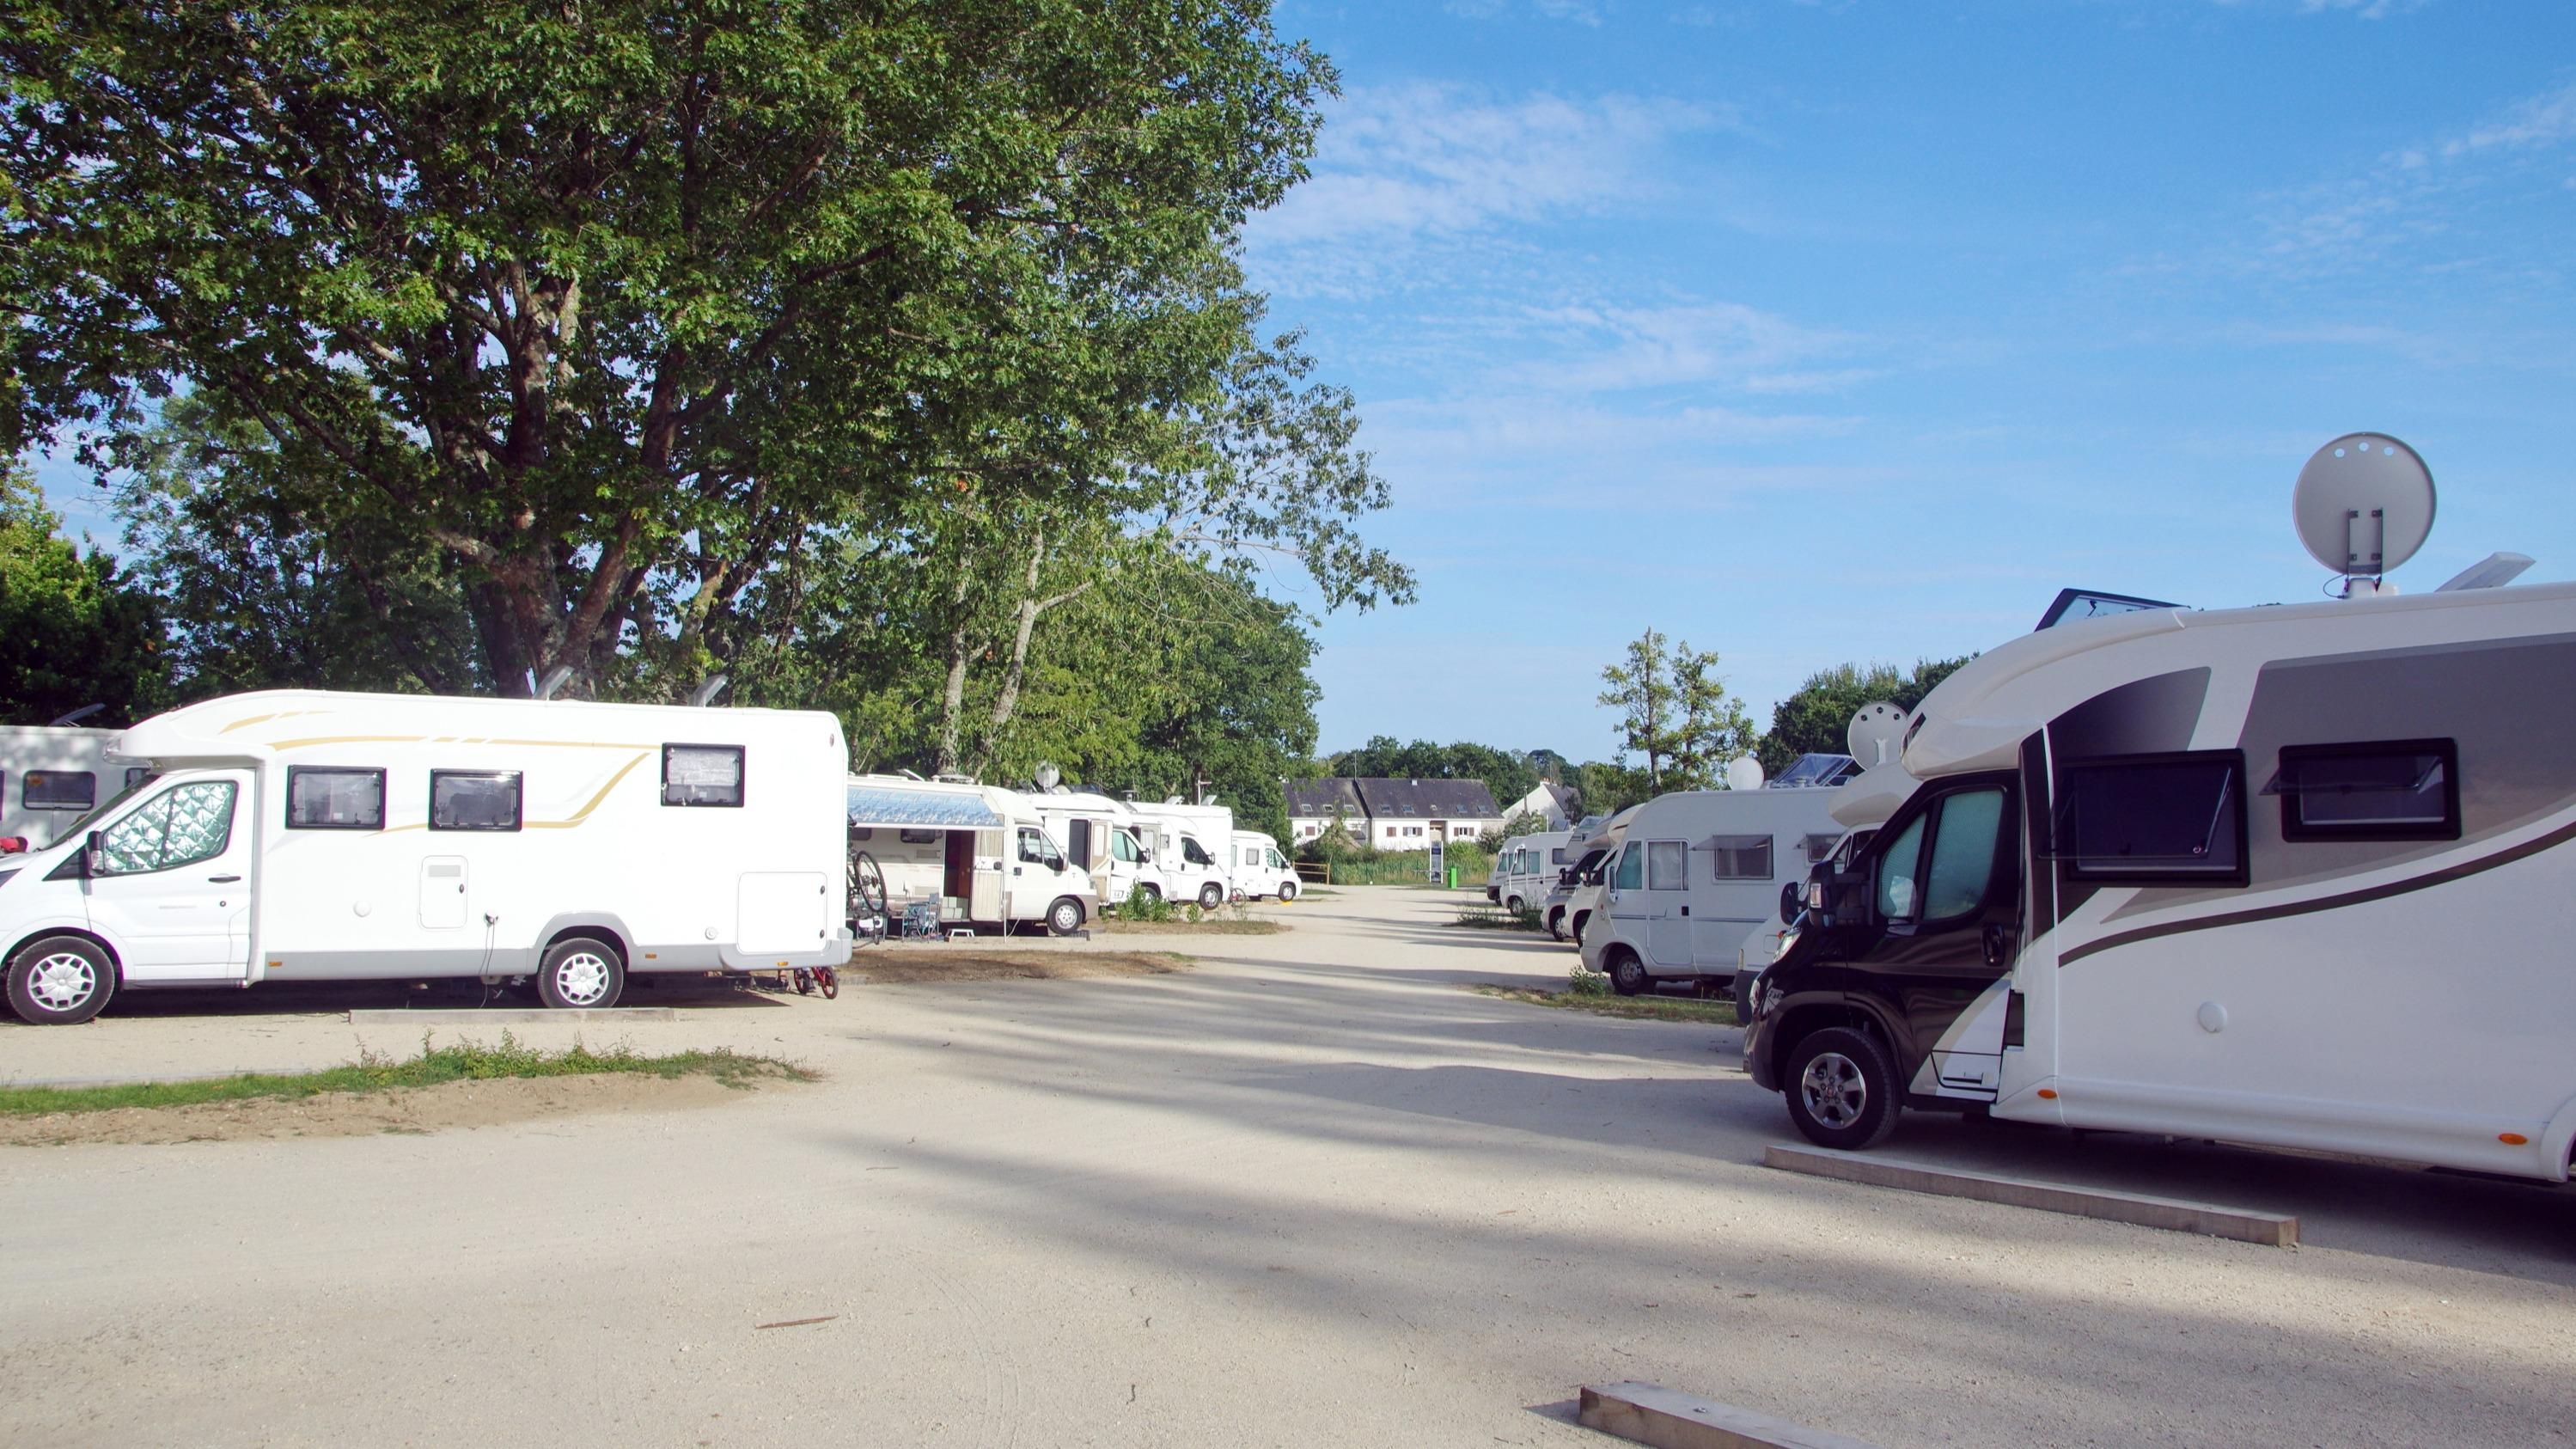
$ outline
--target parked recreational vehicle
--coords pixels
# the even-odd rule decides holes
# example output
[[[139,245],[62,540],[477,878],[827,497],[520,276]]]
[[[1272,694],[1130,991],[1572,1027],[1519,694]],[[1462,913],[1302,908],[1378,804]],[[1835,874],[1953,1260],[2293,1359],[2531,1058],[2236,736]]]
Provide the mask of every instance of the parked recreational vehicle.
[[[936,901],[941,923],[1005,932],[1014,925],[1043,923],[1055,935],[1069,935],[1098,913],[1098,901],[1091,872],[1070,860],[1033,798],[1011,790],[955,779],[924,781],[902,776],[848,776],[844,819],[850,849],[868,851],[885,873],[890,912],[900,919],[910,904]]]
[[[1570,831],[1541,832],[1521,837],[1503,853],[1502,904],[1511,911],[1537,910],[1559,873],[1568,862],[1566,851]]]
[[[1149,869],[1143,881],[1147,889],[1171,900],[1193,900],[1208,910],[1221,905],[1233,891],[1226,860],[1234,827],[1231,809],[1220,805],[1191,805],[1172,801],[1157,805],[1138,804],[1134,807],[1149,854]]]
[[[0,851],[43,849],[56,843],[65,829],[149,771],[138,762],[109,756],[120,731],[60,726],[0,726]]]
[[[1088,872],[1101,910],[1114,911],[1152,872],[1133,807],[1103,794],[1055,787],[1030,793],[1027,797],[1050,831],[1062,843],[1067,860]]]
[[[1249,899],[1273,898],[1283,901],[1295,900],[1300,890],[1300,883],[1293,866],[1279,849],[1274,839],[1265,833],[1237,831],[1232,834],[1231,874],[1234,894]]]
[[[833,966],[848,960],[842,830],[832,792],[846,759],[838,722],[824,713],[282,691],[231,696],[159,715],[123,733],[115,750],[153,772],[75,824],[55,846],[0,864],[0,926],[11,1006],[29,1022],[85,1021],[122,989],[369,978],[530,978],[551,1007],[614,1005],[629,974]]]
[[[1567,938],[1567,909],[1584,875],[1599,862],[1605,852],[1600,842],[1608,823],[1607,817],[1590,814],[1571,827],[1565,851],[1566,864],[1557,870],[1536,907],[1552,939],[1562,941]]]
[[[1567,894],[1567,899],[1561,908],[1565,934],[1579,950],[1606,892],[1607,868],[1624,842],[1629,824],[1640,807],[1632,806],[1611,816],[1589,843],[1586,853],[1593,863],[1582,870]]]
[[[1505,839],[1491,856],[1485,892],[1488,901],[1497,904],[1502,902],[1504,885],[1513,853],[1526,841],[1526,836],[1513,836]]]
[[[1801,879],[1810,861],[1821,858],[1842,834],[1830,811],[1837,789],[1792,787],[1675,792],[1644,803],[1629,821],[1621,851],[1608,867],[1602,907],[1581,948],[1587,967],[1609,975],[1614,990],[1630,996],[1650,989],[1659,981],[1718,981],[1731,985],[1745,939],[1776,909],[1783,880]]]
[[[1907,724],[1903,763],[1922,782],[1847,871],[1823,889],[1797,939],[1762,979],[1747,1064],[1812,1141],[1856,1148],[1883,1138],[1903,1106],[1981,1110],[2012,1120],[2283,1145],[2563,1181],[2576,1137],[2576,980],[2562,960],[2576,924],[2576,760],[2567,725],[2576,690],[2576,584],[2488,587],[2528,561],[2500,556],[2429,595],[2397,598],[2365,577],[2345,600],[2204,612],[2157,608],[2066,624],[2000,645],[1939,685]],[[2350,557],[2392,567],[2412,550],[2403,500],[2332,501],[2327,526],[2359,535]],[[2329,446],[2392,459],[2396,442],[2364,434]],[[2426,481],[2416,536],[2432,514]]]

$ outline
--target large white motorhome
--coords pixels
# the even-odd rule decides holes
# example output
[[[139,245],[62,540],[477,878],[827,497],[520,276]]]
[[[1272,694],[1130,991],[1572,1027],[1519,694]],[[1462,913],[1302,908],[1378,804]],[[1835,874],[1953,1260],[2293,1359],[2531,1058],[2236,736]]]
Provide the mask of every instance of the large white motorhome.
[[[152,771],[44,849],[0,864],[0,923],[10,1003],[23,1019],[49,1024],[87,1020],[121,989],[375,978],[530,978],[551,1007],[608,1007],[632,975],[841,965],[849,956],[842,830],[834,789],[846,765],[840,725],[825,713],[288,691],[234,695],[165,713],[124,732],[114,751]]]
[[[1567,846],[1571,831],[1539,832],[1517,838],[1503,851],[1499,902],[1510,911],[1537,910],[1554,884],[1557,874],[1568,863]]]
[[[1783,880],[1801,880],[1809,863],[1824,856],[1843,832],[1830,813],[1837,787],[1791,787],[1672,792],[1642,804],[1629,821],[1619,854],[1606,865],[1603,902],[1580,947],[1587,967],[1609,976],[1614,991],[1631,996],[1671,982],[1732,984],[1742,944],[1776,908]]]
[[[1145,879],[1159,878],[1150,863],[1141,826],[1132,805],[1103,794],[1055,786],[1034,791],[1027,797],[1053,833],[1062,842],[1067,860],[1090,873],[1098,902],[1103,912],[1114,912]]]
[[[1194,805],[1172,800],[1156,805],[1139,803],[1134,807],[1152,867],[1143,881],[1149,891],[1173,901],[1194,901],[1205,909],[1216,909],[1232,894],[1232,880],[1226,861],[1234,829],[1231,808],[1220,805]]]
[[[2525,561],[2500,556],[2430,595],[2397,597],[2367,579],[2345,600],[2203,612],[2167,606],[2068,622],[1990,650],[1933,690],[1905,727],[1902,763],[1921,782],[1846,871],[1818,890],[1798,936],[1760,980],[1746,1060],[1811,1141],[1860,1148],[1883,1138],[1904,1106],[1974,1111],[2019,1121],[2269,1144],[2564,1181],[2576,1135],[2576,974],[2564,969],[2565,943],[2576,930],[2576,748],[2576,584],[2487,587]],[[2399,511],[2373,502],[2343,516],[2396,532]],[[2393,439],[2328,445],[2391,450]],[[2351,557],[2379,562],[2368,540]]]
[[[844,818],[849,850],[873,856],[885,876],[890,915],[901,921],[910,905],[936,902],[941,927],[1007,931],[1015,925],[1042,924],[1055,935],[1071,935],[1098,913],[1093,873],[1070,859],[1034,796],[960,779],[919,780],[908,776],[869,775],[846,778]]]
[[[1301,887],[1293,865],[1280,850],[1274,838],[1265,833],[1237,830],[1232,835],[1231,873],[1235,895],[1251,899],[1273,898],[1284,902],[1296,899]]]
[[[110,756],[120,731],[67,726],[0,726],[0,852],[43,849],[56,843],[65,829],[148,771],[140,762]]]

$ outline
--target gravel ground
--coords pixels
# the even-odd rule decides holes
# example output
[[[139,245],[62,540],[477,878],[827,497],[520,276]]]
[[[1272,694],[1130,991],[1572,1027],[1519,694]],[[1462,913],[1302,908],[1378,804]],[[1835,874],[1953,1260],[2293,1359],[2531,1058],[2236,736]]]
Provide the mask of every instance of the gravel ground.
[[[1652,1380],[1883,1444],[2551,1444],[2576,1429],[2576,1199],[2528,1187],[2277,1155],[1907,1119],[1890,1153],[2301,1213],[2306,1245],[2292,1252],[1796,1177],[1755,1167],[1762,1144],[1789,1135],[1778,1102],[1742,1078],[1732,1030],[1547,1011],[1456,989],[1562,978],[1570,951],[1444,925],[1456,897],[1380,887],[1276,909],[1288,933],[1169,943],[1202,963],[1170,976],[848,988],[838,1000],[690,996],[683,1020],[622,1030],[640,1049],[730,1045],[799,1059],[830,1080],[712,1109],[572,1115],[417,1135],[0,1150],[1,1444],[564,1441],[653,1444],[1566,1444],[1606,1442],[1568,1423],[1576,1384]],[[162,997],[80,1029],[0,1028],[0,1072],[20,1080],[325,1065],[356,1049],[414,1050],[419,1031],[355,1031],[336,1015],[370,993],[252,993],[188,1002]],[[552,1023],[512,1031],[556,1046]]]

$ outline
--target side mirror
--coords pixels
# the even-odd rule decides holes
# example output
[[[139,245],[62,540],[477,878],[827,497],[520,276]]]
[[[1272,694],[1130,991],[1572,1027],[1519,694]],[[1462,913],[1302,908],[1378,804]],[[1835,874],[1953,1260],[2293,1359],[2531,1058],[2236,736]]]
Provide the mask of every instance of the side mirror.
[[[1800,912],[1803,906],[1802,894],[1799,881],[1785,882],[1781,890],[1779,912],[1782,922],[1792,921]]]
[[[105,874],[104,833],[94,830],[87,833],[82,858],[82,871],[84,878]]]

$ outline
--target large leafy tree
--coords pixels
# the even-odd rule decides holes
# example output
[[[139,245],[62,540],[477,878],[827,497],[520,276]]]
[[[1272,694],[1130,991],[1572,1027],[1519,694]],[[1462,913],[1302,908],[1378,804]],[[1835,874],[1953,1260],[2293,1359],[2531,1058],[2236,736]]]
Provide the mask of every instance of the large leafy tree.
[[[161,628],[156,600],[121,573],[114,560],[97,548],[83,555],[59,533],[60,523],[25,470],[0,466],[0,708],[9,724],[41,724],[91,705],[103,706],[83,723],[120,727],[154,711],[161,699],[166,669],[159,653]]]
[[[1332,775],[1412,779],[1474,779],[1484,781],[1499,807],[1508,808],[1537,785],[1539,776],[1525,754],[1466,741],[1443,745],[1420,739],[1404,745],[1391,736],[1374,736],[1358,749],[1341,752],[1326,762]]]
[[[258,505],[354,576],[451,577],[471,632],[476,681],[513,694],[558,665],[592,685],[648,693],[739,643],[813,532],[917,512],[928,489],[1137,517],[1248,475],[1290,486],[1316,457],[1349,488],[1348,449],[1221,426],[1230,409],[1268,405],[1244,343],[1258,311],[1225,255],[1238,224],[1300,176],[1330,69],[1272,32],[1263,0],[717,0],[713,3],[73,0],[18,10],[0,37],[0,447],[72,427],[107,465],[162,398],[201,392],[266,438]],[[1218,542],[1281,542],[1326,569],[1351,561],[1356,541],[1279,506],[1234,516],[1218,505],[1199,527]]]
[[[1760,741],[1758,756],[1767,770],[1777,773],[1803,754],[1844,752],[1850,721],[1863,705],[1884,699],[1909,712],[1940,682],[1974,656],[1965,656],[1937,661],[1920,661],[1908,672],[1886,664],[1841,664],[1811,675],[1799,689],[1775,706],[1771,728]]]

